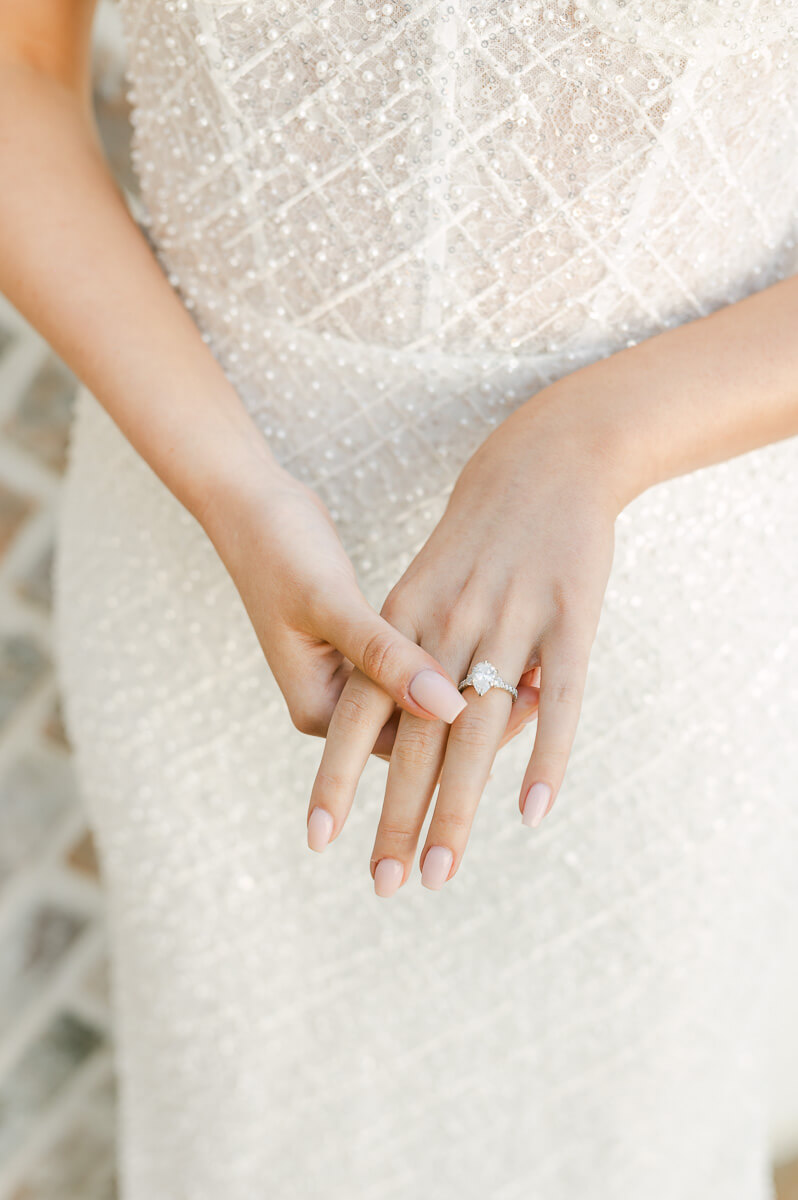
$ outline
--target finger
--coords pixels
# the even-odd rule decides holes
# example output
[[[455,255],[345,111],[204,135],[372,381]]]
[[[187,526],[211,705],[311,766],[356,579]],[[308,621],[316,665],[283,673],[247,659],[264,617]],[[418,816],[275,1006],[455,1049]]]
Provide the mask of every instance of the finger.
[[[308,656],[306,646],[288,662],[287,674],[289,679],[303,679],[303,685],[294,689],[280,684],[294,724],[304,733],[326,739],[333,712],[348,679],[356,668],[335,649],[328,645],[314,648],[318,652]],[[389,759],[395,736],[400,711],[394,707],[393,713],[377,735],[372,754],[385,760]],[[337,660],[329,667],[324,660],[326,651],[329,660]]]
[[[352,664],[342,656],[338,650],[326,643],[312,642],[310,638],[296,631],[289,631],[272,653],[269,665],[283,695],[293,724],[301,732],[307,735],[322,738],[326,737],[331,717],[338,699],[353,668]]]
[[[540,668],[539,663],[533,667],[526,671],[522,675],[518,685],[519,695],[522,686],[526,686],[538,688],[540,683]]]
[[[539,700],[539,688],[519,683],[517,688],[518,699],[512,706],[505,733],[499,744],[499,749],[506,745],[528,725],[536,720]],[[522,679],[530,677],[533,673],[528,672]],[[535,673],[539,679],[539,667]],[[440,782],[440,771],[436,784]],[[387,728],[393,723],[389,721]]]
[[[517,688],[518,698],[512,705],[505,733],[499,744],[499,748],[503,747],[519,733],[527,725],[536,719],[539,701],[539,689],[519,684]]]
[[[325,635],[362,673],[381,687],[400,708],[424,719],[440,719],[449,724],[463,711],[467,702],[458,691],[454,682],[430,654],[383,616],[376,613],[362,596],[354,605],[350,596],[333,602],[332,612],[328,607],[325,613]]]
[[[388,762],[393,748],[400,718],[403,711],[395,708],[392,714],[380,731],[373,747],[372,754]]]
[[[519,800],[523,823],[536,828],[551,808],[562,783],[578,723],[588,666],[592,639],[585,631],[573,626],[569,628],[562,626],[552,630],[541,647],[541,691],[535,742],[521,789]]]
[[[449,731],[437,800],[420,860],[423,886],[437,890],[457,871],[465,849],[475,814],[501,740],[507,726],[513,701],[509,692],[492,686],[482,697],[474,690],[468,706]],[[494,632],[490,642],[480,642],[472,657],[472,664],[486,659],[495,665],[503,678],[512,684],[519,679],[528,659],[528,645],[514,628],[506,637]]]
[[[394,711],[395,705],[390,696],[358,669],[354,669],[347,680],[331,716],[321,760],[312,788],[308,809],[307,833],[308,847],[321,852],[339,833],[351,808],[359,779],[384,727]]]
[[[422,720],[404,711],[400,718],[387,776],[385,797],[372,852],[370,865],[376,893],[384,897],[392,895],[408,878],[423,823],[440,774],[450,727],[441,721],[433,722]]]

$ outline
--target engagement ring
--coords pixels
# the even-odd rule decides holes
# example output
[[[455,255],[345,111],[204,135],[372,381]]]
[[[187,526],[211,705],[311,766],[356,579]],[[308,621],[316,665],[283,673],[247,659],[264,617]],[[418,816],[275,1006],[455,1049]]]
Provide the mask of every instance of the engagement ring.
[[[458,690],[462,692],[466,686],[473,686],[479,695],[483,695],[492,687],[497,687],[507,691],[511,694],[513,701],[517,700],[517,691],[516,687],[504,680],[500,675],[496,667],[486,659],[475,665],[458,685]]]

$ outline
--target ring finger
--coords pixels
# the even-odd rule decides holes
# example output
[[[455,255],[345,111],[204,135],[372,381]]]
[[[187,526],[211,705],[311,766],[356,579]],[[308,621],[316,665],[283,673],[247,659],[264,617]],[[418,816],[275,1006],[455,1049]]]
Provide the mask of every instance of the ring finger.
[[[511,694],[502,688],[492,687],[481,696],[474,689],[466,689],[470,703],[449,730],[437,799],[420,858],[423,886],[438,891],[455,873],[463,856],[477,809],[506,729],[513,702]],[[515,629],[510,637],[481,642],[472,656],[471,665],[485,660],[495,665],[502,679],[514,685],[526,670],[530,647],[521,642]]]

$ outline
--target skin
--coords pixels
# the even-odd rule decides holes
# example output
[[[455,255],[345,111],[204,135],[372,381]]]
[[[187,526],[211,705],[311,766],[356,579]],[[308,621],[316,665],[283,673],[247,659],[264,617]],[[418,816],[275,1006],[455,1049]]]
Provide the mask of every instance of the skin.
[[[519,809],[530,785],[540,782],[550,787],[549,812],[563,780],[579,716],[588,664],[613,555],[615,518],[633,499],[655,484],[798,434],[798,277],[790,278],[706,317],[674,328],[562,378],[527,401],[496,429],[464,466],[442,519],[387,598],[382,613],[430,650],[454,677],[463,677],[472,663],[487,657],[511,682],[535,665],[540,668],[539,712],[535,741],[519,792]],[[449,727],[421,724],[409,714],[401,715],[388,771],[385,798],[371,858],[372,877],[381,858],[398,859],[406,883],[439,770],[440,788],[418,864],[422,870],[430,846],[444,846],[454,852],[447,882],[458,870],[511,700],[507,693],[493,688],[481,697],[471,690],[469,706]],[[309,806],[322,805],[334,815],[333,841],[347,817],[373,729],[383,720],[389,700],[355,671],[340,695],[347,715],[333,715]]]
[[[439,719],[415,701],[408,688],[420,669],[446,673],[428,652],[406,637],[368,604],[322,499],[281,467],[151,252],[107,166],[92,113],[89,65],[89,39],[95,0],[0,0],[0,253],[0,289],[47,340],[105,408],[140,455],[206,531],[238,589],[296,728],[322,738],[348,676],[355,666],[393,698],[396,708],[428,721]],[[537,704],[537,690],[528,688],[506,731],[511,737]],[[373,751],[383,757],[390,755],[398,716],[374,740]],[[458,703],[454,680],[447,680]]]
[[[419,865],[432,844],[452,848],[451,878],[460,866],[477,805],[497,750],[540,710],[535,743],[519,796],[535,781],[560,789],[577,723],[586,671],[612,558],[614,520],[634,496],[661,481],[798,434],[798,279],[787,280],[705,318],[685,324],[574,373],[534,396],[494,431],[464,468],[438,526],[377,613],[366,603],[327,509],[316,495],[280,467],[136,227],[105,163],[91,110],[88,43],[95,0],[0,0],[0,176],[13,182],[0,189],[0,287],[101,402],[133,446],[206,531],[238,589],[296,727],[326,740],[308,808],[325,807],[333,816],[333,840],[341,833],[368,755],[390,756],[384,806],[370,862],[397,857],[406,883],[436,782],[441,786]],[[502,691],[466,692],[468,705],[452,723],[441,720],[415,702],[408,689],[419,669],[432,668],[454,685],[479,658],[489,658],[520,690],[516,705]]]

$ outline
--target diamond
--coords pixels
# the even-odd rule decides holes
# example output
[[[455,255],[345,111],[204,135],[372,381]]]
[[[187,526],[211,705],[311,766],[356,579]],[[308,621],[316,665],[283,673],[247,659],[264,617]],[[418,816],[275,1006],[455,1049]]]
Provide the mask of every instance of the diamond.
[[[489,662],[485,660],[476,664],[472,670],[471,675],[472,683],[479,696],[484,695],[499,678],[496,668]]]

